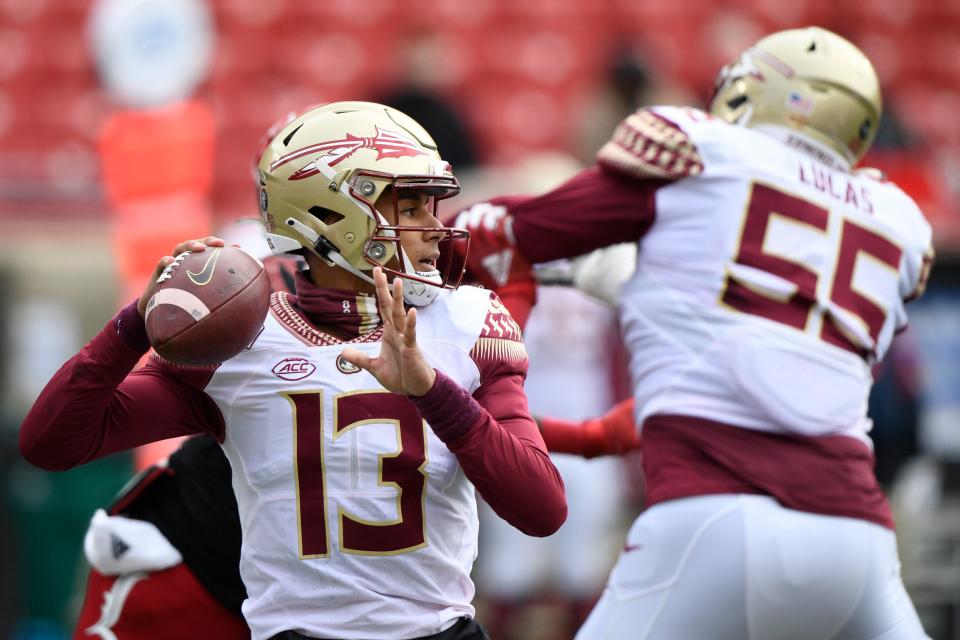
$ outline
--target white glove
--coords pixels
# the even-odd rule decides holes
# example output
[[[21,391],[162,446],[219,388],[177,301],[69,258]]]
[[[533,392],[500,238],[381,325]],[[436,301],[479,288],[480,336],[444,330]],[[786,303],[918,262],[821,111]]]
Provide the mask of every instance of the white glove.
[[[586,294],[612,307],[616,307],[619,300],[621,287],[632,275],[636,269],[637,247],[635,243],[624,243],[598,249],[573,260],[573,286]]]
[[[110,576],[142,571],[157,571],[171,567],[182,561],[182,556],[152,523],[118,516],[108,516],[103,509],[98,509],[94,515],[84,539],[84,552],[89,563],[102,574]]]

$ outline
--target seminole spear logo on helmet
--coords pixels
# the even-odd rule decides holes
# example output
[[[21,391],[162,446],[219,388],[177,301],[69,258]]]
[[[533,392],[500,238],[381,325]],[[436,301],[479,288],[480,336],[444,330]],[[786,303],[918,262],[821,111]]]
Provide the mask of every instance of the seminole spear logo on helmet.
[[[286,154],[273,161],[270,166],[271,171],[298,158],[320,152],[326,152],[291,175],[287,180],[299,180],[321,173],[315,164],[322,159],[326,165],[331,167],[348,158],[360,149],[375,149],[378,153],[377,160],[388,158],[413,157],[428,154],[417,141],[396,131],[383,129],[378,126],[374,137],[355,136],[348,133],[345,138],[309,145]]]

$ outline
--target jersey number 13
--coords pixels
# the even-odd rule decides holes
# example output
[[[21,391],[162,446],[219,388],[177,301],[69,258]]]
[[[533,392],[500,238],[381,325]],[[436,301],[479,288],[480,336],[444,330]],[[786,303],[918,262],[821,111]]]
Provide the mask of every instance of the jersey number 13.
[[[406,398],[383,391],[363,391],[336,395],[333,402],[333,441],[351,430],[365,425],[393,423],[397,434],[398,450],[391,454],[379,454],[378,485],[396,488],[398,519],[382,521],[368,521],[350,514],[342,507],[338,507],[340,550],[346,553],[388,555],[415,550],[426,544],[423,502],[426,479],[426,435],[424,422],[416,409]],[[295,438],[295,469],[297,493],[297,511],[301,558],[327,557],[330,551],[323,439],[322,393],[318,391],[283,394],[293,406]]]

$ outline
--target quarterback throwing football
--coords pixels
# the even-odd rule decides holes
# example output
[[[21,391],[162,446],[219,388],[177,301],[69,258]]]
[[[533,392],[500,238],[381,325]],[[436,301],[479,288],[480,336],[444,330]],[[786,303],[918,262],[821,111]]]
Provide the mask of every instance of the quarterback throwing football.
[[[296,295],[275,292],[262,331],[249,347],[216,367],[183,368],[155,357],[143,368],[130,373],[148,347],[142,315],[152,282],[139,303],[128,306],[48,383],[21,427],[21,451],[27,460],[47,469],[66,469],[119,450],[178,435],[206,432],[219,438],[230,464],[242,531],[240,571],[248,596],[241,607],[254,639],[279,638],[480,640],[487,635],[473,619],[471,567],[478,550],[475,487],[499,515],[529,535],[550,535],[567,515],[563,484],[528,408],[522,385],[528,363],[517,326],[494,293],[476,287],[457,287],[462,270],[444,260],[444,248],[464,232],[441,226],[436,217],[436,201],[456,194],[460,187],[428,133],[406,114],[378,104],[350,102],[319,106],[285,125],[268,143],[258,166],[261,205],[274,251],[302,253],[310,270],[296,274]],[[179,244],[173,254],[224,244],[218,237]],[[169,255],[158,263],[157,275],[174,261]]]

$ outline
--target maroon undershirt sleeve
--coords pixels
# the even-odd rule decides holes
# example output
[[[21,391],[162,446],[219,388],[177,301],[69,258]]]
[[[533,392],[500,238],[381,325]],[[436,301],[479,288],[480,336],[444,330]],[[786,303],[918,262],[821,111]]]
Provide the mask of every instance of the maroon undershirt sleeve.
[[[533,264],[582,255],[600,247],[637,240],[645,233],[654,220],[656,190],[667,182],[660,180],[644,180],[625,176],[595,166],[584,170],[559,187],[541,196],[508,203],[509,212],[513,218],[513,231],[519,251]]]
[[[621,455],[640,448],[641,443],[635,427],[634,414],[634,400],[628,399],[618,403],[603,415],[577,422],[552,417],[540,416],[536,418],[548,450],[552,453],[568,453],[589,458],[606,455]]]
[[[523,386],[523,375],[517,374],[496,376],[483,383],[473,396],[441,372],[437,370],[437,380],[426,396],[410,398],[438,436],[456,456],[467,477],[471,480],[482,497],[499,516],[524,533],[534,536],[547,536],[558,530],[566,518],[567,508],[562,478],[549,457],[538,428],[529,413]]]
[[[158,369],[148,367],[130,374],[146,350],[145,333],[134,303],[122,311],[75,356],[65,363],[46,385],[22,423],[20,431],[20,451],[27,461],[46,470],[65,470],[106,455],[167,438],[201,432],[222,434],[222,417],[202,392],[162,374]]]
[[[539,416],[538,420],[542,435],[549,451],[556,453],[565,453],[590,458],[605,454],[602,448],[602,432],[595,428],[596,421],[573,422],[546,416]]]

